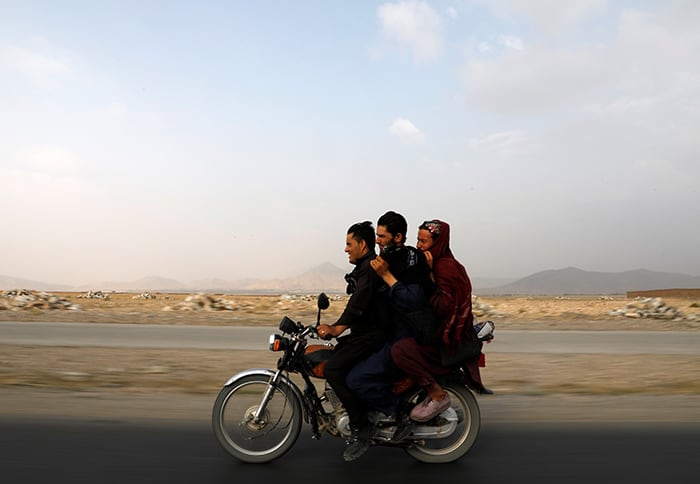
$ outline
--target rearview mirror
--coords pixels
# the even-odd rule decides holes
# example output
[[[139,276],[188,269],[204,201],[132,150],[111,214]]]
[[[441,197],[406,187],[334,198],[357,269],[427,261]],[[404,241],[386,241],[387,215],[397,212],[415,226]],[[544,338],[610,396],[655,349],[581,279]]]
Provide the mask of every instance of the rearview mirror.
[[[317,300],[317,305],[319,310],[324,310],[328,308],[330,304],[330,301],[328,297],[325,293],[320,293]]]

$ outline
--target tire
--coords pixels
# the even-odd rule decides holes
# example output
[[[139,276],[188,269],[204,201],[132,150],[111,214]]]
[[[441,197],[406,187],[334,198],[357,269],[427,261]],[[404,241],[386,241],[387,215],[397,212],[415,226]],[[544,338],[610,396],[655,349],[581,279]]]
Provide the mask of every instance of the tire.
[[[250,463],[265,463],[280,457],[290,450],[300,434],[303,418],[301,404],[297,396],[286,382],[280,381],[276,386],[273,394],[258,422],[252,420],[253,415],[258,409],[264,395],[269,386],[269,375],[255,374],[246,376],[230,383],[221,390],[215,401],[212,413],[212,421],[213,429],[219,443],[229,454],[242,461]]]
[[[426,440],[422,443],[417,443],[405,449],[408,454],[418,461],[426,463],[447,463],[455,461],[467,453],[476,441],[480,430],[480,411],[477,400],[472,392],[462,384],[451,383],[442,386],[448,393],[451,400],[451,406],[460,416],[457,428],[446,438]],[[417,403],[425,394],[419,391],[413,398]]]

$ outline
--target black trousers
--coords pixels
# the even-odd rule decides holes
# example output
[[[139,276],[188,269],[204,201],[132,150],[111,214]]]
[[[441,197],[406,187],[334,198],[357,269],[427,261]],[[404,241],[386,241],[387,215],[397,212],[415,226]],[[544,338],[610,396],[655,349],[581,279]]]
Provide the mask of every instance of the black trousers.
[[[365,405],[348,387],[346,383],[346,378],[349,372],[356,364],[370,355],[376,350],[376,345],[360,338],[354,339],[350,336],[350,340],[341,341],[337,345],[333,355],[326,364],[324,372],[327,380],[348,413],[351,426],[357,429],[367,423],[367,409]]]

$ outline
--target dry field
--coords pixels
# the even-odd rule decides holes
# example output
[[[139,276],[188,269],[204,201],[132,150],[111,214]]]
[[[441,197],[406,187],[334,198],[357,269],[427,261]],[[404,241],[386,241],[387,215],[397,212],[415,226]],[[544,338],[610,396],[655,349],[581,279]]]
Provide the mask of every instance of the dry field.
[[[54,295],[79,306],[79,310],[48,310],[40,309],[0,311],[0,320],[13,321],[35,321],[170,324],[205,325],[256,325],[275,326],[284,314],[302,322],[313,322],[316,317],[315,296],[311,295],[296,296],[209,294],[210,297],[228,303],[232,310],[182,309],[189,294],[172,294],[152,293],[153,299],[141,299],[137,293],[109,293],[109,299],[85,299],[83,293],[54,292]],[[533,297],[519,296],[485,297],[476,296],[474,308],[488,308],[487,314],[478,316],[480,320],[492,319],[499,329],[606,330],[700,331],[700,322],[688,320],[668,321],[643,318],[635,319],[609,315],[611,311],[619,310],[636,300],[622,296],[543,296]],[[700,297],[664,297],[663,302],[687,315],[700,315]],[[332,321],[339,316],[345,306],[346,296],[333,296],[329,309],[323,313],[323,321]]]
[[[496,324],[496,341],[485,347],[487,366],[481,370],[485,383],[499,394],[540,395],[553,394],[625,395],[634,394],[671,395],[700,395],[700,354],[691,356],[654,355],[539,355],[498,353],[498,330],[510,329],[700,331],[699,321],[664,321],[609,316],[610,311],[618,310],[633,300],[622,297],[484,297],[477,300],[477,306],[490,308],[490,313],[479,319],[492,319]],[[159,392],[182,392],[214,395],[226,379],[235,372],[251,367],[275,367],[276,355],[266,351],[186,350],[166,350],[99,348],[73,348],[0,345],[0,386],[5,388],[56,389],[108,392],[115,391],[132,393]],[[135,299],[136,294],[111,294],[109,300],[80,298],[80,293],[54,293],[80,306],[79,310],[0,310],[0,321],[66,321],[83,322],[215,325],[258,325],[275,326],[284,314],[307,323],[315,319],[315,300],[311,297],[211,295],[228,302],[233,309],[220,311],[168,309],[183,304],[188,294],[155,294],[155,299]],[[664,302],[686,314],[700,314],[698,299],[666,297]],[[331,302],[331,307],[324,314],[324,321],[333,321],[343,309],[346,301],[340,298]]]

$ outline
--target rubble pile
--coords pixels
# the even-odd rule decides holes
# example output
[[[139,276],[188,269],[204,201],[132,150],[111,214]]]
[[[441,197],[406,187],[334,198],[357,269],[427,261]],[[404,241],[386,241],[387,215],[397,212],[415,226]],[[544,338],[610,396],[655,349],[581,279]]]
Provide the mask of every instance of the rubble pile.
[[[132,296],[132,299],[137,300],[142,300],[157,299],[156,295],[152,294],[148,292],[145,292],[134,296]]]
[[[675,308],[666,304],[662,299],[658,298],[638,298],[634,301],[629,303],[623,308],[608,312],[612,316],[622,316],[630,318],[645,318],[663,320],[673,320],[677,321],[685,319],[696,319],[698,315],[691,315],[687,318],[682,312]]]
[[[318,298],[318,294],[293,294],[284,294],[280,295],[280,299],[279,304],[289,301],[316,302]],[[337,301],[344,300],[348,298],[348,296],[336,295],[326,295],[330,301]]]
[[[480,301],[478,296],[472,294],[472,311],[475,316],[480,318],[487,317],[499,317],[503,316],[502,314],[497,312],[494,307],[488,304],[484,303]]]
[[[76,310],[81,308],[66,299],[43,291],[33,291],[22,289],[15,289],[3,291],[0,300],[0,310],[12,310],[16,311],[20,310],[43,309],[63,309]]]
[[[77,298],[94,299],[99,299],[108,300],[111,298],[109,294],[101,291],[88,291],[87,293],[80,295],[77,296]]]
[[[315,301],[317,297],[316,295],[300,294],[281,294],[280,297],[280,304],[284,301]]]
[[[238,306],[235,302],[228,300],[211,296],[204,293],[197,293],[199,294],[189,296],[182,302],[172,306],[167,306],[162,310],[167,311],[178,310],[189,311],[202,310],[211,311],[234,310],[238,309]]]

